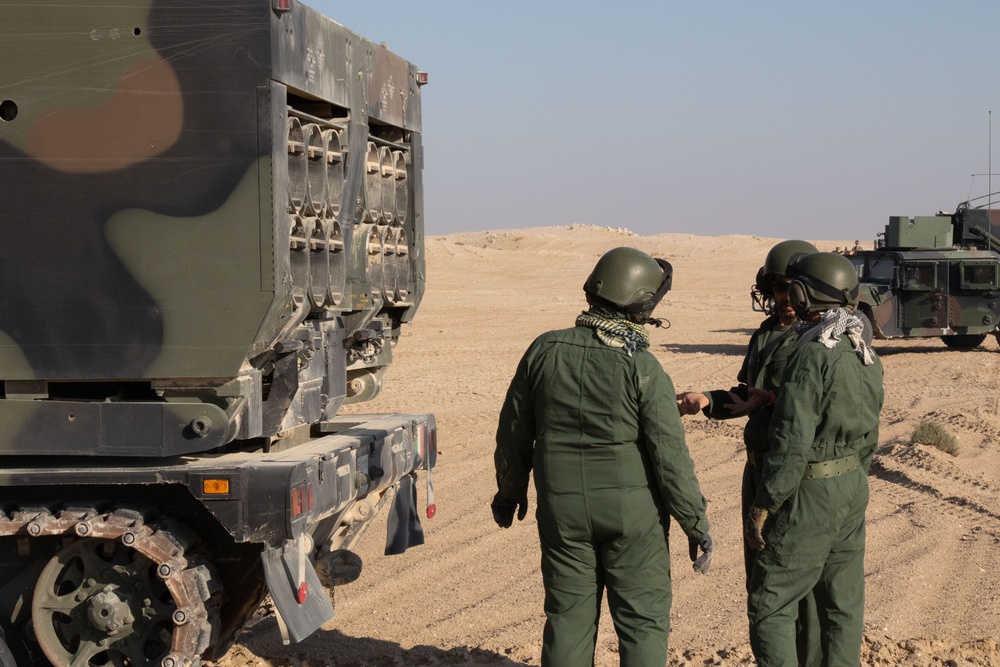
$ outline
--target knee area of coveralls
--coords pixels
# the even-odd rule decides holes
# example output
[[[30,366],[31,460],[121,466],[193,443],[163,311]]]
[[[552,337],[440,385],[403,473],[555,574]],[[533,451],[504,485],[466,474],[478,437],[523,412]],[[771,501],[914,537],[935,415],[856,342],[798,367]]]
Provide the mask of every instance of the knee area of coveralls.
[[[669,587],[651,586],[626,586],[608,589],[608,598],[609,608],[620,637],[657,636],[662,635],[665,639],[670,627],[669,615],[672,599],[672,595]]]
[[[594,586],[566,585],[556,586],[546,580],[544,609],[547,618],[543,633],[542,664],[546,667],[574,667],[592,664],[604,588]]]

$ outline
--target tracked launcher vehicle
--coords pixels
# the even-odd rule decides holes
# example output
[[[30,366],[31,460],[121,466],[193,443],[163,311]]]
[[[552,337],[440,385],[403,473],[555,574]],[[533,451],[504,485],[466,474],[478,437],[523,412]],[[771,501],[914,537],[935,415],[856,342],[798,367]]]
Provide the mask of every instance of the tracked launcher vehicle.
[[[0,622],[0,665],[193,665],[222,655],[269,595],[285,641],[300,641],[335,615],[329,590],[360,575],[361,561],[352,550],[381,508],[388,512],[387,555],[423,541],[417,509],[416,470],[425,471],[427,515],[434,512],[430,473],[438,452],[433,414],[363,414],[354,406],[376,396],[403,326],[414,317],[425,287],[420,87],[427,77],[413,65],[294,0],[152,0],[136,1],[0,2]]]
[[[859,310],[868,317],[878,338],[922,338],[939,337],[949,347],[960,349],[975,349],[991,334],[996,334],[1000,315],[1000,219],[1000,213],[987,208],[973,208],[966,203],[959,206],[954,214],[940,213],[934,216],[911,217],[893,216],[872,250],[864,250],[848,255],[858,272],[860,284]]]

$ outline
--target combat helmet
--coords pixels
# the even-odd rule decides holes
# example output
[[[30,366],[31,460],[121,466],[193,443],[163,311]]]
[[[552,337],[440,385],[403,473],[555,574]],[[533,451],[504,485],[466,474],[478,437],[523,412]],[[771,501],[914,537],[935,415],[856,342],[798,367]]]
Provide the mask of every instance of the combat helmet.
[[[786,270],[786,276],[792,280],[789,290],[790,303],[800,317],[810,313],[820,312],[838,307],[845,307],[853,311],[858,303],[859,281],[856,269],[849,259],[837,253],[825,252],[817,252],[802,257],[791,263]]]
[[[589,299],[631,315],[651,312],[671,287],[672,279],[672,267],[666,260],[656,259],[636,248],[620,247],[609,251],[600,258],[586,281],[583,288]]]
[[[765,259],[764,265],[758,271],[756,282],[756,289],[765,299],[774,298],[772,283],[774,277],[784,277],[788,266],[792,259],[798,256],[819,252],[817,248],[808,241],[792,239],[779,242],[770,249]]]

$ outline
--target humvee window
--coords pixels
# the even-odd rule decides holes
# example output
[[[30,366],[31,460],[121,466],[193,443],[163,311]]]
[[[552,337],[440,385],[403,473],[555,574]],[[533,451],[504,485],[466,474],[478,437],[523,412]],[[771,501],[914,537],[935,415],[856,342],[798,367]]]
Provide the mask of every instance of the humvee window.
[[[875,259],[869,259],[868,273],[867,277],[870,281],[880,283],[889,284],[891,280],[893,265],[891,258],[879,258]]]
[[[903,285],[904,289],[917,290],[932,290],[937,288],[935,264],[911,264],[903,266]]]
[[[961,267],[961,287],[968,289],[992,289],[997,283],[997,264],[993,263],[963,263]]]

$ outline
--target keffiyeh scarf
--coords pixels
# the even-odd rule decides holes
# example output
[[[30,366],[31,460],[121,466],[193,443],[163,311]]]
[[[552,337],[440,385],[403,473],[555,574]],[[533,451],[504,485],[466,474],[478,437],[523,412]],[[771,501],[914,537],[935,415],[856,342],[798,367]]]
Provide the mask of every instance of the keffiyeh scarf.
[[[828,348],[833,348],[846,331],[853,349],[864,365],[874,364],[875,352],[870,346],[871,336],[870,328],[864,318],[843,308],[835,308],[824,312],[818,322],[796,322],[792,327],[799,336],[795,347],[800,347],[811,341],[816,340]]]
[[[610,347],[623,348],[628,355],[632,356],[634,352],[648,348],[649,344],[648,334],[643,325],[630,321],[626,315],[597,306],[593,306],[576,318],[576,325],[594,329],[601,342]]]

